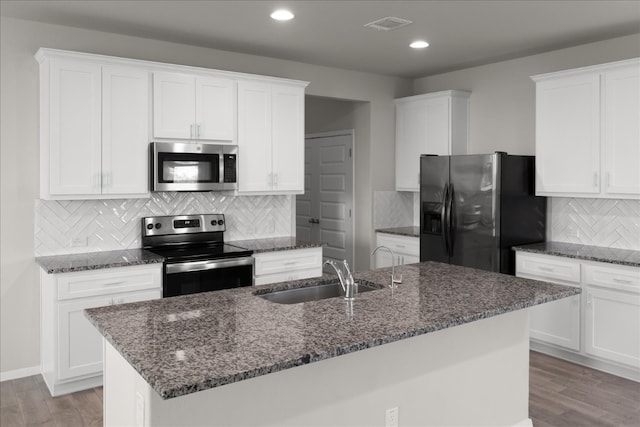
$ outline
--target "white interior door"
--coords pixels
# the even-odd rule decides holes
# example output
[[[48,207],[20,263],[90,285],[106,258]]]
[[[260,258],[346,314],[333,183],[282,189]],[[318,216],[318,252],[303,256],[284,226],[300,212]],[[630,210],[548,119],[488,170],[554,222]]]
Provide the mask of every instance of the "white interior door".
[[[353,149],[353,131],[339,131],[327,133],[308,135],[305,139],[305,194],[296,196],[296,231],[298,239],[323,244],[323,259],[346,260],[353,266]]]

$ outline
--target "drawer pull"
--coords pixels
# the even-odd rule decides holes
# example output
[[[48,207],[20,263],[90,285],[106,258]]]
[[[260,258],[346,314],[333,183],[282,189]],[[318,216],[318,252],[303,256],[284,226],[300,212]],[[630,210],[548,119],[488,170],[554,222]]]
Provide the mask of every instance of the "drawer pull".
[[[613,281],[617,283],[631,285],[632,283],[632,281],[624,279],[622,279],[614,277],[613,280]]]
[[[286,262],[282,264],[286,266],[297,265],[298,263],[297,261],[293,261],[291,262]]]
[[[405,245],[396,244],[395,246],[398,248],[405,248]]]
[[[118,281],[114,282],[110,282],[102,284],[105,286],[110,286],[119,285],[127,282],[125,281]]]
[[[538,266],[539,270],[547,272],[552,272],[556,271],[552,268],[548,267],[544,267],[540,266],[539,268]]]

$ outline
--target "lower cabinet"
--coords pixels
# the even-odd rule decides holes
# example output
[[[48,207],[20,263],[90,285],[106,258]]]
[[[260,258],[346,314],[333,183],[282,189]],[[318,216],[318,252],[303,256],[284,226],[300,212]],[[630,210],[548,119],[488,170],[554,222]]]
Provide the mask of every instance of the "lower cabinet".
[[[418,237],[404,236],[378,232],[376,235],[376,246],[385,246],[392,250],[396,258],[394,261],[396,266],[401,265],[415,263],[419,262],[420,243]],[[392,267],[392,259],[391,255],[388,251],[381,249],[376,252],[375,268]]]
[[[634,267],[522,252],[516,252],[516,276],[572,286],[580,286],[583,294],[530,308],[530,335],[534,349],[636,380],[640,380],[640,268]]]
[[[126,267],[59,274],[51,274],[41,271],[41,370],[46,383],[53,396],[59,395],[97,386],[102,384],[103,354],[102,337],[95,328],[86,318],[83,311],[90,308],[162,298],[162,264]]]
[[[259,286],[278,282],[311,278],[322,276],[322,265],[323,259],[321,246],[316,248],[309,248],[257,253],[253,255],[255,261],[254,268],[254,285]]]

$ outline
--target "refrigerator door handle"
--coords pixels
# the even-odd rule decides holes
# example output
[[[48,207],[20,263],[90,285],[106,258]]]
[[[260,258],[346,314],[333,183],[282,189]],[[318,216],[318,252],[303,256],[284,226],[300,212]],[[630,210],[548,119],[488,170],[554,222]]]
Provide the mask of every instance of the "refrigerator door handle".
[[[454,244],[455,232],[457,226],[455,213],[454,211],[455,207],[454,202],[454,189],[453,184],[449,184],[448,207],[448,212],[447,225],[449,238],[448,239],[449,256],[453,257]]]
[[[448,243],[448,232],[447,209],[448,196],[449,188],[449,184],[445,184],[443,194],[442,200],[441,215],[441,229],[442,241],[444,250],[447,255],[449,254]]]

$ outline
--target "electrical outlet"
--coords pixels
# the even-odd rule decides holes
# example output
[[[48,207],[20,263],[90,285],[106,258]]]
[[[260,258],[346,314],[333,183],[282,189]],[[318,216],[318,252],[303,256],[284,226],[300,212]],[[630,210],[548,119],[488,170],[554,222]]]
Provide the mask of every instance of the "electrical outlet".
[[[70,243],[71,247],[86,247],[87,245],[87,237],[72,237]]]
[[[388,427],[398,427],[399,409],[398,407],[393,407],[395,408],[390,408],[386,410],[386,417],[385,426]]]

